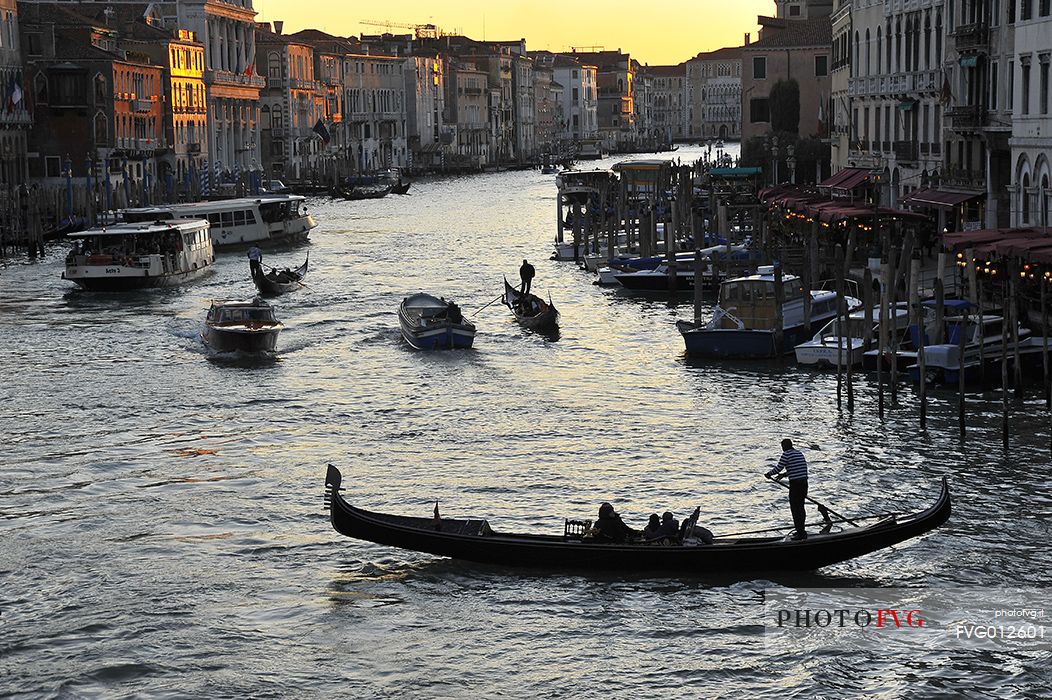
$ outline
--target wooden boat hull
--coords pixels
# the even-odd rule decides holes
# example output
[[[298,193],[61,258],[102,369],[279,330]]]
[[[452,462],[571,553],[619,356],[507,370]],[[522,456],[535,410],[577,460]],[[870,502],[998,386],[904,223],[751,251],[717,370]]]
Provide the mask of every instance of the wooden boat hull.
[[[300,267],[290,272],[295,279],[291,281],[280,281],[276,270],[263,274],[253,275],[253,281],[260,293],[265,296],[274,296],[293,291],[302,287],[302,281],[307,275],[309,256]]]
[[[250,331],[229,331],[218,327],[208,326],[203,335],[204,343],[214,352],[220,353],[233,352],[240,352],[252,354],[263,353],[271,353],[275,351],[278,335],[280,328],[267,328]]]
[[[767,359],[794,352],[796,346],[813,337],[816,328],[820,328],[830,317],[814,320],[810,326],[797,326],[784,329],[780,352],[775,343],[775,334],[774,330],[707,328],[684,321],[677,321],[677,327],[683,336],[687,355],[702,357],[748,359]]]
[[[446,307],[448,302],[426,294],[418,294],[403,300],[399,307],[398,314],[401,333],[406,343],[418,350],[453,349],[464,349],[472,347],[476,329],[474,325],[461,318],[459,321],[428,314],[427,311]]]
[[[643,544],[607,544],[558,536],[506,534],[493,531],[485,520],[439,519],[387,515],[354,507],[340,493],[342,475],[330,464],[326,480],[326,501],[334,529],[346,536],[379,544],[469,561],[506,566],[633,573],[672,572],[700,575],[769,571],[810,571],[862,556],[917,537],[943,524],[951,514],[951,500],[945,477],[938,500],[926,510],[901,518],[889,517],[870,526],[851,528],[839,533],[817,534],[796,542],[777,537],[724,540],[711,545],[693,544],[658,546]]]
[[[525,327],[540,332],[549,332],[557,330],[560,315],[557,309],[550,299],[546,302],[536,295],[531,294],[527,295],[537,306],[541,310],[536,314],[532,315],[522,314],[516,306],[523,295],[504,278],[505,291],[502,301],[512,312],[516,320]]]

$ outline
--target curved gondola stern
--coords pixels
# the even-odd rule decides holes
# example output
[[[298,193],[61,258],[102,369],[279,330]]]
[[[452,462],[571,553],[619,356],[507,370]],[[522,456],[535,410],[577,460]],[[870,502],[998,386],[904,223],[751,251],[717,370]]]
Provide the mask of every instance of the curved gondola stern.
[[[337,496],[342,482],[342,474],[338,468],[330,462],[327,466],[327,472],[325,480],[325,489],[324,502],[327,509],[331,512],[334,500]]]

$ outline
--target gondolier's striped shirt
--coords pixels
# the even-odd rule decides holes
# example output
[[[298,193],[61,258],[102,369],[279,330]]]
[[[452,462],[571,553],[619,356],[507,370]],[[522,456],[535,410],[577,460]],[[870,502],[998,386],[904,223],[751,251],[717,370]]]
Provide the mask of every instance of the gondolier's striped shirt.
[[[790,449],[783,452],[774,471],[775,474],[780,473],[783,469],[787,471],[788,477],[790,481],[807,478],[807,463],[802,453],[796,449]]]

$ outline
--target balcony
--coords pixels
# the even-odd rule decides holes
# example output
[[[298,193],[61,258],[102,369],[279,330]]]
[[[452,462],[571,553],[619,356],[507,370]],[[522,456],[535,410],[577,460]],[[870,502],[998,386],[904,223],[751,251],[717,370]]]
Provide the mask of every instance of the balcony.
[[[290,89],[301,90],[308,90],[313,91],[315,86],[313,81],[296,78],[289,78],[289,85]]]
[[[136,112],[143,112],[147,113],[153,111],[154,102],[150,99],[133,99],[131,103],[132,110]]]
[[[192,154],[199,154],[201,151],[201,142],[186,142],[186,149],[187,153]]]
[[[986,190],[986,177],[983,171],[968,170],[947,166],[940,177],[941,185],[981,190]]]
[[[913,141],[894,141],[894,151],[896,159],[900,162],[914,162],[918,160],[918,144]]]
[[[266,79],[258,75],[246,75],[242,73],[235,73],[231,71],[212,69],[204,70],[203,78],[206,85],[210,85],[219,83],[249,87],[263,88],[266,87]]]
[[[955,45],[958,52],[984,52],[988,51],[989,45],[989,30],[988,26],[982,23],[972,23],[974,24],[960,25],[952,35],[955,39]]]
[[[983,107],[979,105],[970,105],[957,107],[946,110],[945,117],[950,122],[950,128],[957,130],[973,130],[983,128],[989,124],[989,120],[987,110]]]

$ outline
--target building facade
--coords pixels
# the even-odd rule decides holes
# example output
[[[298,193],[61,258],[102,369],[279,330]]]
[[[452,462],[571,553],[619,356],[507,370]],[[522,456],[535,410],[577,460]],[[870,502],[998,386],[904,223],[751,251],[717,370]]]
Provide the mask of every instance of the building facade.
[[[1048,226],[1052,220],[1052,163],[1052,122],[1050,96],[1050,56],[1052,52],[1052,9],[1048,0],[1018,5],[1019,14],[1014,26],[1014,49],[1008,63],[1016,88],[1011,96],[1014,117],[1010,144],[1012,168],[1010,194],[1011,225],[1016,226]],[[1005,97],[1003,79],[997,101],[991,100],[990,107],[995,119]],[[997,67],[1004,71],[1003,60]],[[992,75],[997,70],[991,66]]]
[[[562,112],[564,117],[563,138],[572,142],[598,139],[598,98],[596,76],[597,70],[596,66],[588,64],[571,55],[556,54],[553,63],[554,78],[563,88],[561,99]]]
[[[0,0],[0,83],[3,87],[6,103],[0,114],[0,187],[5,190],[25,181],[27,169],[28,133],[32,123],[22,66],[17,5],[16,0]]]
[[[343,57],[344,95],[344,117],[342,125],[349,152],[349,160],[354,173],[368,173],[391,167],[406,167],[409,153],[406,131],[407,118],[406,107],[406,61],[398,56],[352,55]]]
[[[700,53],[685,63],[687,139],[710,139],[736,140],[741,138],[741,112],[742,70],[741,47],[729,47],[710,52]]]
[[[258,168],[261,160],[259,125],[261,91],[266,85],[266,79],[258,74],[255,41],[255,11],[250,0],[180,0],[176,4],[176,21],[179,28],[191,31],[204,46],[206,98],[209,111],[208,150],[212,169],[218,161],[221,170],[227,173],[242,172]]]
[[[689,133],[686,80],[686,63],[673,66],[651,66],[646,69],[652,80],[652,101],[653,134],[657,143],[666,144],[686,140]]]

